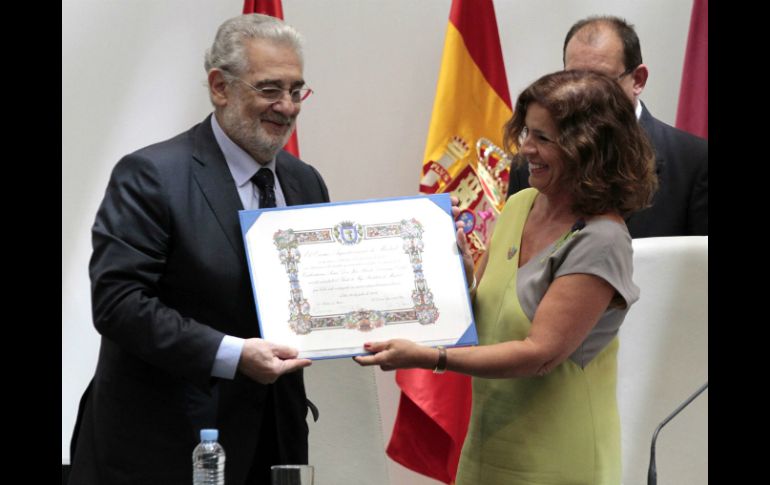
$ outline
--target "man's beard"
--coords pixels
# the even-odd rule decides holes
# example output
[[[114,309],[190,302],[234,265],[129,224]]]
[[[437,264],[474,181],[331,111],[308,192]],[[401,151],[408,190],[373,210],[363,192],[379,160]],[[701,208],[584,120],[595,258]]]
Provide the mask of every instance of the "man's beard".
[[[262,119],[272,120],[281,123],[294,123],[288,118],[276,113],[272,113],[253,120],[244,118],[238,115],[239,109],[225,109],[223,113],[222,127],[230,138],[239,146],[252,156],[257,162],[266,163],[273,159],[278,152],[287,142],[293,131],[293,126],[282,136],[274,136],[267,133],[261,124]]]

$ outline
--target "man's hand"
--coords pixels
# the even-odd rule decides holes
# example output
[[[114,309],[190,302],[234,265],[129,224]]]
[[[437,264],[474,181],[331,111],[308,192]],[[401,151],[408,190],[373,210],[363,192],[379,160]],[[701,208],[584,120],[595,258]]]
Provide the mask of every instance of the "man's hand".
[[[312,361],[308,359],[297,359],[298,351],[292,348],[271,343],[259,338],[251,338],[245,340],[237,369],[250,378],[260,383],[265,384],[273,383],[282,375],[311,365]]]

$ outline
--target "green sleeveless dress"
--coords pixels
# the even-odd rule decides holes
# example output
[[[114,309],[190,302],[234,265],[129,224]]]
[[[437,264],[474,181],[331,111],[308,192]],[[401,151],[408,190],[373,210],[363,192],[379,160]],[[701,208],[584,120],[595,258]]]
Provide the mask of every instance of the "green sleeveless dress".
[[[561,244],[553,244],[518,269],[522,229],[537,194],[536,189],[527,189],[516,194],[509,199],[496,224],[488,262],[473,305],[480,345],[523,339],[527,336],[536,305],[553,279],[563,274],[594,272],[612,284],[626,303],[626,308],[607,312],[577,351],[546,376],[509,379],[473,378],[473,403],[469,428],[462,452],[456,481],[457,485],[539,485],[552,484],[619,485],[621,480],[620,429],[616,398],[617,330],[630,305],[638,298],[638,289],[630,279],[631,241],[624,225],[606,220],[589,221],[585,227]],[[518,295],[529,294],[527,300],[532,300],[532,291],[518,287],[523,281],[521,273],[532,265],[539,277],[529,276],[525,284],[543,287],[526,310]],[[601,260],[611,260],[606,266]]]

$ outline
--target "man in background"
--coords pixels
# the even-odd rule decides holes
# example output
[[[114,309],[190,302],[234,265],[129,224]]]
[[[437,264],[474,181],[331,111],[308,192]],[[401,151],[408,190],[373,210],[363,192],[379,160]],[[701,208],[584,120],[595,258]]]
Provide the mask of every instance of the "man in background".
[[[646,84],[649,73],[647,66],[643,64],[640,43],[633,26],[622,19],[610,16],[594,16],[579,21],[572,26],[566,36],[563,51],[563,63],[566,70],[580,69],[593,71],[609,76],[618,82],[634,105],[639,122],[649,137],[655,150],[659,188],[653,199],[652,206],[633,214],[626,220],[632,238],[665,236],[708,235],[708,145],[707,141],[670,126],[654,118],[639,98]],[[529,186],[527,163],[511,171],[508,196]]]
[[[303,101],[310,93],[303,77],[302,37],[293,28],[272,17],[254,14],[236,17],[222,23],[204,61],[214,113],[185,133],[125,156],[114,169],[93,227],[93,252],[90,264],[94,325],[102,336],[97,371],[82,400],[73,440],[71,484],[144,484],[189,485],[192,481],[192,454],[202,428],[219,428],[219,440],[226,452],[226,484],[270,484],[270,465],[284,463],[308,463],[307,402],[301,369],[311,363],[308,359],[297,359],[297,351],[261,340],[238,216],[238,210],[324,202],[329,200],[326,185],[316,169],[281,150],[292,132]]]

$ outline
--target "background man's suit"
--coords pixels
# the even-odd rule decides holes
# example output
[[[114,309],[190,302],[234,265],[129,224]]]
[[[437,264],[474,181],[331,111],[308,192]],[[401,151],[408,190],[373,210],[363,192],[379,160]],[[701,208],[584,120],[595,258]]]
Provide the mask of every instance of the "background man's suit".
[[[94,322],[102,337],[96,373],[82,407],[70,483],[153,483],[143,477],[144,469],[163,476],[162,484],[190,484],[192,475],[191,455],[201,427],[219,427],[219,440],[227,453],[226,484],[243,484],[254,457],[273,456],[285,463],[307,463],[307,407],[302,371],[284,375],[271,385],[260,385],[237,372],[234,380],[212,378],[210,373],[223,334],[246,338],[258,336],[258,325],[238,217],[242,204],[226,162],[215,140],[209,118],[182,134],[124,157],[115,168],[93,228],[93,253],[90,265]],[[318,171],[282,150],[277,157],[276,173],[288,205],[329,202],[328,191]],[[260,428],[263,422],[280,430]]]
[[[626,221],[632,238],[692,235],[708,235],[708,142],[702,139],[668,125],[654,118],[642,103],[643,108],[639,123],[648,135],[655,150],[656,164],[659,186],[651,207],[631,215]],[[511,171],[508,192],[508,196],[529,186],[527,165],[525,164]]]

